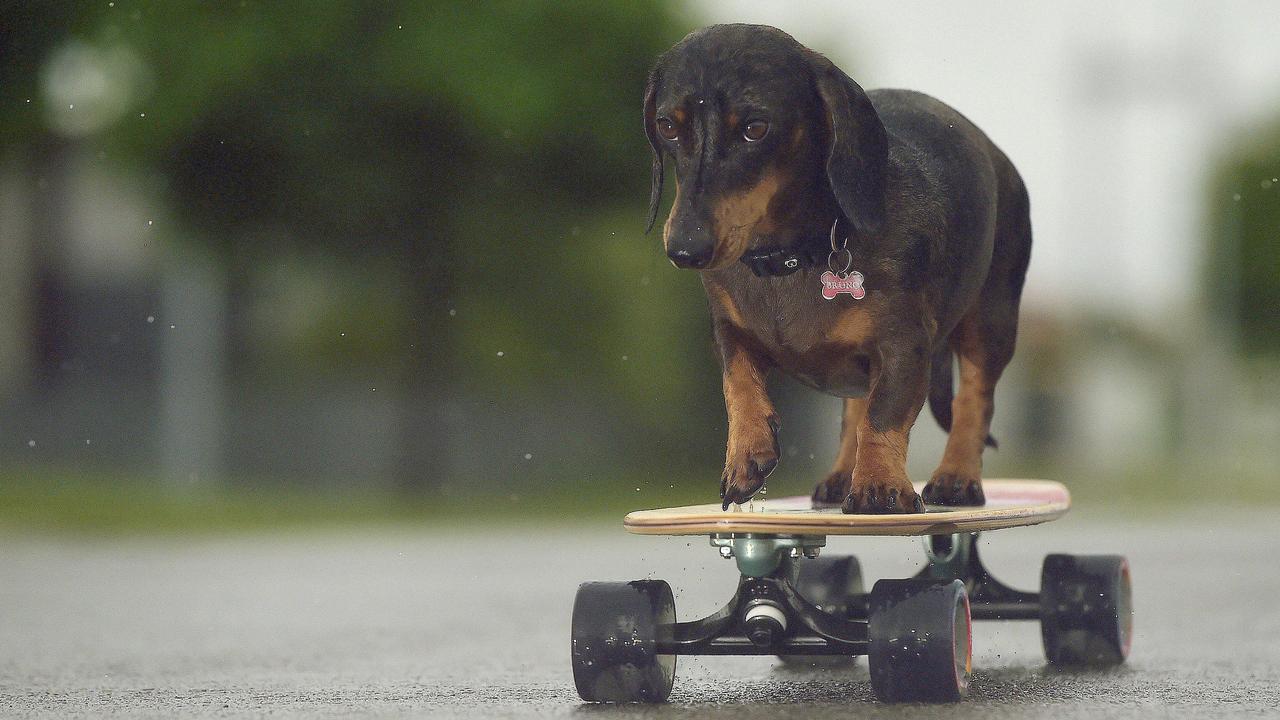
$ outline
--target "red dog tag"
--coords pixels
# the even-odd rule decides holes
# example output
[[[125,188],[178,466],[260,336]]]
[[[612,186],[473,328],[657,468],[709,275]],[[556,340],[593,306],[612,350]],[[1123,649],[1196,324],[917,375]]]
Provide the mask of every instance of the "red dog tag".
[[[822,297],[827,300],[835,299],[839,294],[847,294],[857,301],[865,297],[865,290],[863,286],[864,276],[858,271],[839,275],[829,270],[822,273],[820,280],[823,286]]]

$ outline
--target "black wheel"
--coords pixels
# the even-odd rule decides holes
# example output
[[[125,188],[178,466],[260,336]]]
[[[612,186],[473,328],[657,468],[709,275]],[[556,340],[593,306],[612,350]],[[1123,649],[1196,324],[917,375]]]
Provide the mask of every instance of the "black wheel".
[[[799,595],[825,612],[841,619],[850,619],[850,614],[865,593],[860,564],[855,556],[823,556],[818,558],[797,561],[793,586]],[[854,658],[850,656],[796,655],[779,655],[780,659],[788,664],[803,665],[815,665],[836,662],[848,662]]]
[[[1067,666],[1111,666],[1123,663],[1129,652],[1132,635],[1132,606],[1130,572],[1126,558],[1117,555],[1077,556],[1055,554],[1046,557],[1042,567],[1040,599],[1042,639],[1047,659],[1051,664]]]
[[[883,702],[955,702],[966,694],[971,664],[971,618],[967,595],[962,581],[940,582],[931,580],[912,579],[908,580],[880,580],[874,586],[870,595],[869,640],[869,667],[874,692]]]
[[[642,580],[630,582],[605,582],[583,583],[578,590],[573,608],[571,656],[576,689],[583,700],[601,702],[661,702],[666,700],[673,685],[676,656],[656,653],[656,631],[659,626],[675,622],[674,600],[669,584],[660,580]]]

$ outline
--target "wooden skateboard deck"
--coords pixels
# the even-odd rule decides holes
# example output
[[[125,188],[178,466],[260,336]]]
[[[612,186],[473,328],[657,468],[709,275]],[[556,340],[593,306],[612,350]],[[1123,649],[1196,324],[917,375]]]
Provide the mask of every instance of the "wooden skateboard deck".
[[[788,535],[856,535],[907,536],[974,532],[1044,523],[1062,516],[1070,507],[1070,494],[1062,483],[1045,480],[994,479],[982,481],[987,504],[980,507],[954,507],[928,506],[925,513],[872,515],[868,514],[843,514],[838,507],[814,509],[810,498],[801,496],[758,500],[723,511],[718,503],[637,511],[629,513],[624,520],[624,528],[631,533],[649,535],[694,535],[718,533],[746,533]],[[923,483],[917,483],[916,492],[922,491]]]

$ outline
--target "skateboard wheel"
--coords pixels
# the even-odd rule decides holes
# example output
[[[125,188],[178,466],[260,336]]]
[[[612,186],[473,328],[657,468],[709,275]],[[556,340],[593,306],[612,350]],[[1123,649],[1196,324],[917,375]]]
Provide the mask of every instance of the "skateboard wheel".
[[[799,595],[825,612],[842,620],[849,620],[855,615],[863,615],[861,604],[865,591],[859,562],[855,556],[822,556],[817,558],[797,561],[795,578],[792,585]],[[818,665],[835,660],[846,661],[854,658],[849,656],[797,655],[779,655],[780,659],[786,663]]]
[[[957,702],[967,692],[971,661],[971,619],[967,594],[961,581],[940,582],[933,580],[912,579],[908,580],[879,580],[870,593],[869,622],[869,669],[874,692],[883,702]]]
[[[1047,658],[1050,664],[1066,666],[1111,666],[1123,663],[1129,653],[1132,636],[1132,604],[1129,565],[1124,557],[1115,555],[1077,556],[1054,554],[1046,557],[1042,567],[1040,599],[1042,640]]]
[[[670,586],[662,580],[640,580],[631,582],[594,582],[580,584],[573,607],[571,656],[574,680],[578,694],[583,700],[597,702],[661,702],[667,699],[673,684],[676,660],[675,655],[661,655],[656,652],[657,627],[675,623],[674,599]]]

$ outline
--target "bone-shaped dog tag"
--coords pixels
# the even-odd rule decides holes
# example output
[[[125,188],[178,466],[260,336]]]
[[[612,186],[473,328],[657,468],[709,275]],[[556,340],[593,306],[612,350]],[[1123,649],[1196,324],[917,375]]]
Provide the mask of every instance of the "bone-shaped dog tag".
[[[864,276],[858,271],[838,275],[829,270],[823,272],[819,279],[823,285],[822,297],[827,300],[833,300],[840,294],[847,294],[857,301],[865,297],[865,290],[863,286]]]

